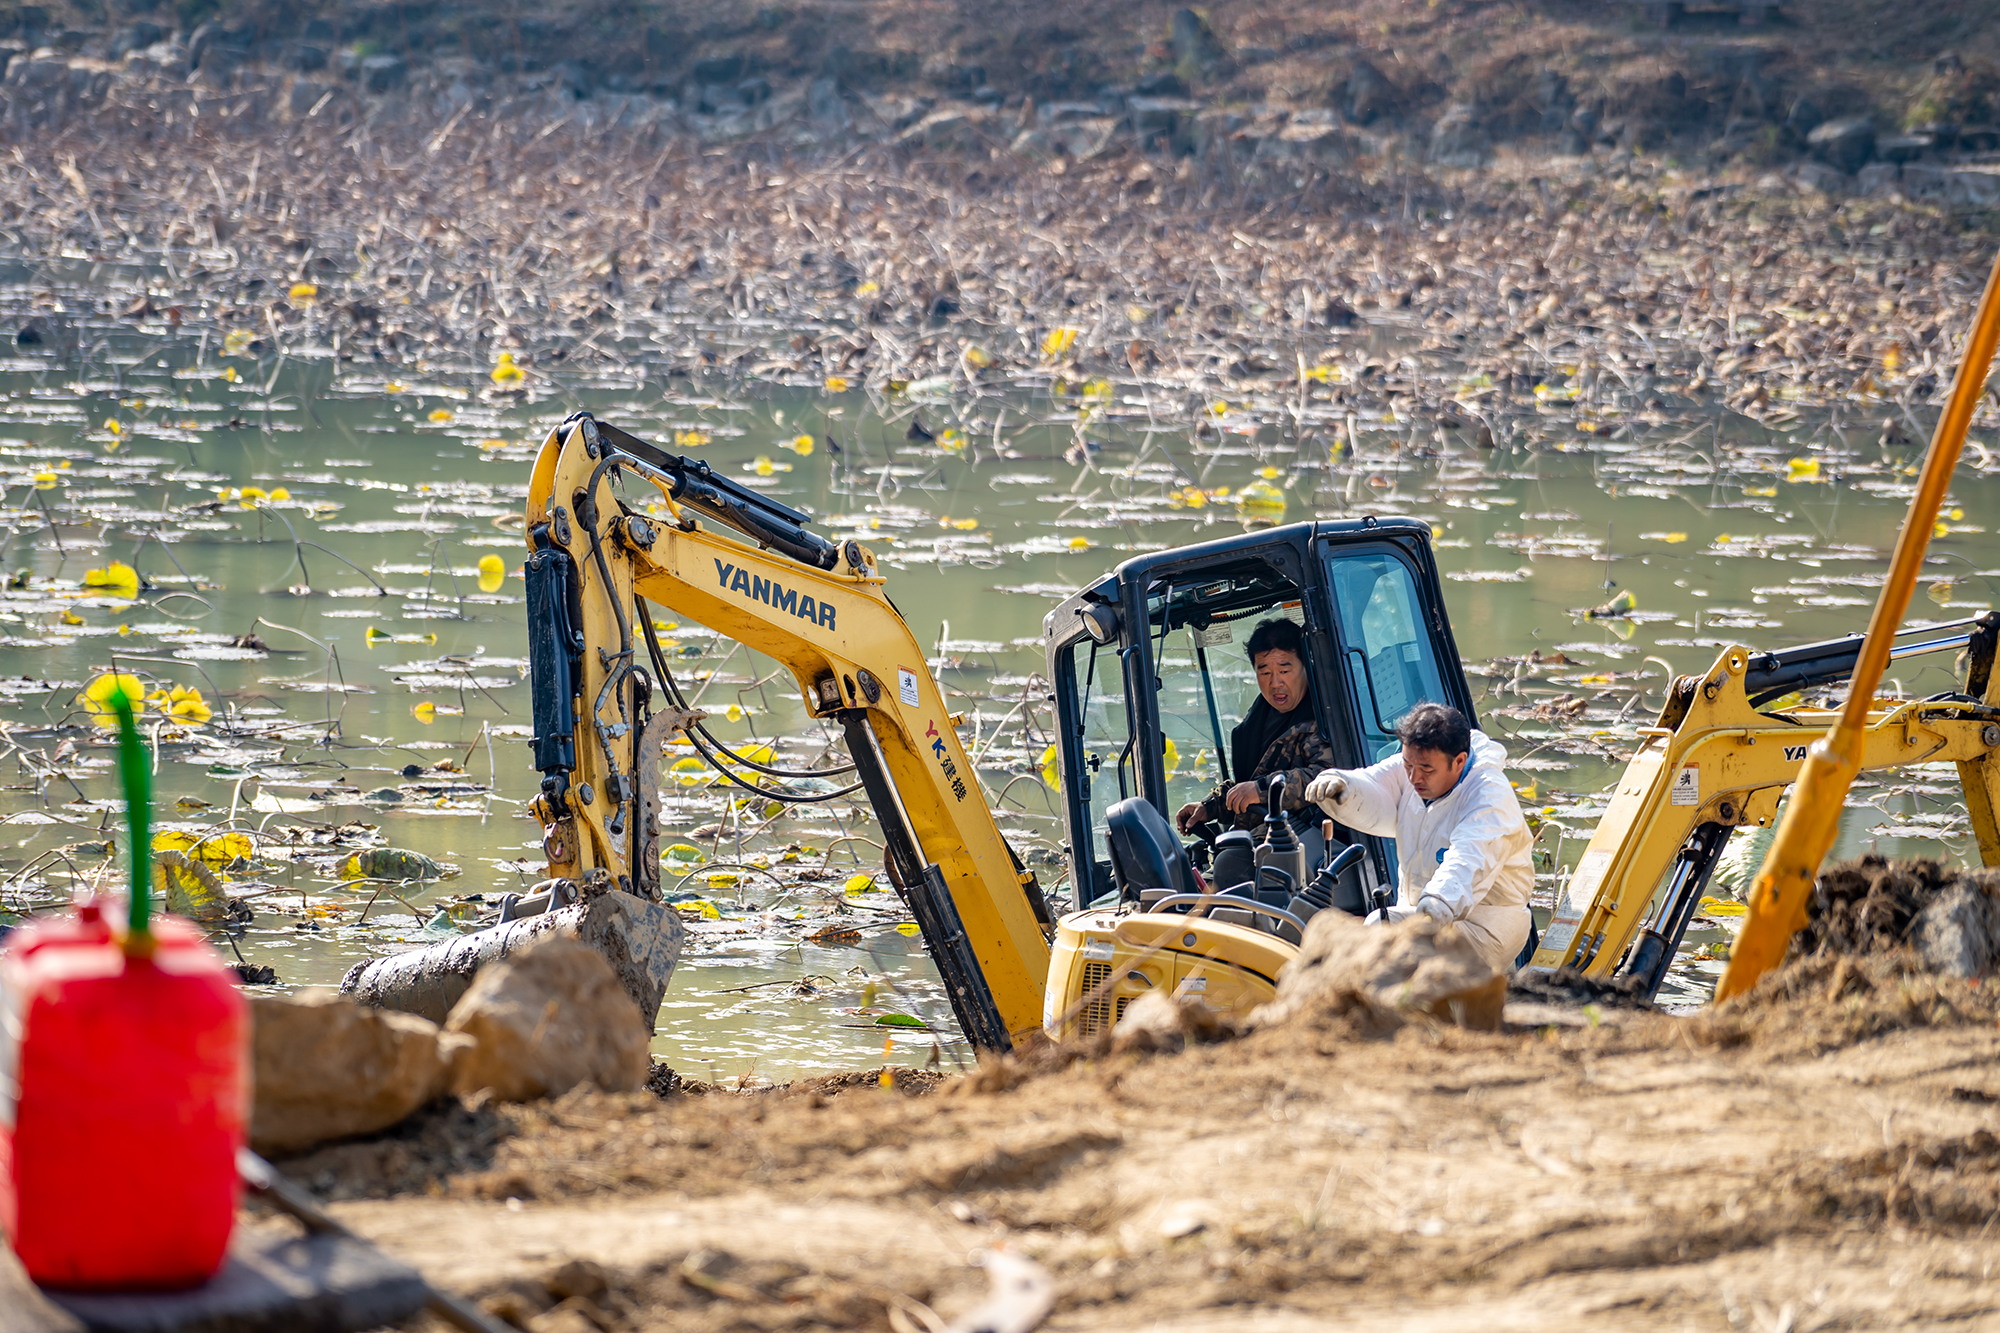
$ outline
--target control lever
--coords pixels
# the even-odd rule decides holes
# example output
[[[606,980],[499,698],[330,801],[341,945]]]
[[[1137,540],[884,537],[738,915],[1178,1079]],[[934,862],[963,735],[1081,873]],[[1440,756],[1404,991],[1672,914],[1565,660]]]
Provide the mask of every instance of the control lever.
[[[1371,894],[1373,906],[1370,915],[1381,913],[1387,919],[1386,915],[1389,909],[1393,904],[1393,890],[1391,886],[1385,885],[1380,885]]]
[[[1287,777],[1281,770],[1266,779],[1265,804],[1267,812],[1261,829],[1262,837],[1255,850],[1256,880],[1261,887],[1265,868],[1282,870],[1294,889],[1308,880],[1304,849],[1282,807]]]
[[[1361,860],[1366,851],[1360,843],[1346,846],[1323,862],[1311,881],[1291,899],[1287,910],[1296,918],[1307,921],[1318,912],[1330,907],[1337,882],[1347,870]]]
[[[1186,835],[1195,838],[1199,844],[1204,846],[1211,844],[1228,829],[1224,824],[1215,820],[1206,820],[1192,826],[1185,831]]]

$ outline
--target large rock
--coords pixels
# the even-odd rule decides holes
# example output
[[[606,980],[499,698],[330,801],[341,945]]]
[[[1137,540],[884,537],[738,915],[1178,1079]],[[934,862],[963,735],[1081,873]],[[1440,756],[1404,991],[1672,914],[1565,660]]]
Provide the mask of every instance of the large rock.
[[[1817,103],[1808,97],[1800,97],[1793,102],[1786,115],[1784,123],[1786,129],[1801,139],[1805,138],[1825,120],[1824,116]]]
[[[1301,166],[1337,164],[1352,156],[1352,143],[1347,133],[1332,125],[1297,120],[1258,138],[1253,156],[1256,161]]]
[[[309,990],[293,996],[252,995],[254,1099],[250,1135],[253,1148],[262,1153],[294,1152],[325,1141],[376,1132],[397,1123],[447,1090],[450,1059],[470,1042],[463,1038],[443,1036],[436,1024],[416,1016],[362,1006],[330,990]]]
[[[1395,115],[1400,108],[1402,97],[1400,90],[1373,64],[1365,60],[1358,60],[1353,67],[1346,83],[1346,114],[1354,123],[1366,125],[1382,117]]]
[[[1793,178],[1801,188],[1829,195],[1837,195],[1845,192],[1852,183],[1852,179],[1837,169],[1824,163],[1809,160],[1798,163],[1792,172]]]
[[[1967,873],[1921,908],[1910,928],[1910,939],[1931,969],[1939,973],[1964,978],[1982,978],[1992,975],[2000,963],[2000,873],[1978,871]]]
[[[837,79],[823,76],[812,81],[807,90],[807,110],[810,120],[818,127],[830,130],[844,130],[850,123],[850,116]]]
[[[1176,64],[1197,71],[1215,66],[1226,58],[1227,52],[1205,18],[1191,8],[1181,8],[1171,16],[1169,33]]]
[[[981,118],[961,108],[948,106],[931,113],[901,133],[898,142],[904,146],[949,151],[971,151],[985,146]]]
[[[1465,104],[1454,104],[1436,123],[1431,138],[1429,152],[1431,160],[1447,166],[1473,168],[1484,165],[1490,156],[1490,141],[1478,119],[1474,108]]]
[[[1867,117],[1852,117],[1827,121],[1814,128],[1807,136],[1808,146],[1816,157],[1848,175],[1853,175],[1874,156],[1876,135],[1872,120]]]
[[[1913,162],[1902,165],[1899,182],[1902,193],[1911,198],[1940,201],[1946,204],[1990,208],[2000,203],[2000,176],[1980,169],[1976,166],[1962,167]]]
[[[156,23],[144,20],[135,20],[114,34],[109,50],[109,57],[114,60],[122,59],[126,54],[147,48],[163,40],[167,33]]]
[[[367,56],[360,62],[359,73],[360,82],[365,91],[378,94],[390,92],[402,86],[408,81],[408,63],[399,55],[385,53]]]
[[[1175,1053],[1191,1042],[1209,1042],[1227,1039],[1236,1034],[1240,1026],[1195,995],[1173,995],[1163,990],[1152,990],[1136,999],[1119,1019],[1112,1033],[1113,1053]]]
[[[1050,128],[1048,134],[1053,145],[1070,158],[1079,162],[1092,160],[1103,155],[1112,147],[1121,121],[1107,116],[1089,119],[1062,121]]]
[[[46,95],[60,91],[69,81],[70,71],[68,61],[62,58],[37,56],[15,61],[9,66],[8,80],[17,85],[25,96]]]
[[[1900,167],[1896,162],[1876,161],[1865,166],[1856,174],[1855,185],[1858,192],[1869,195],[1885,194],[1895,189],[1900,180]]]
[[[1440,924],[1421,914],[1392,926],[1371,926],[1341,911],[1324,911],[1310,920],[1298,956],[1280,972],[1277,997],[1253,1015],[1253,1025],[1263,1027],[1332,1014],[1357,1014],[1376,1028],[1392,1028],[1413,1015],[1425,1014],[1473,1028],[1498,1029],[1507,979],[1485,963],[1456,927]]]
[[[451,1086],[462,1095],[485,1091],[503,1100],[517,1101],[557,1095],[588,1081],[608,1091],[630,1091],[643,1086],[649,1071],[648,1049],[652,1031],[604,958],[594,948],[557,935],[503,962],[487,966],[451,1011],[446,1032],[472,1037],[477,1045],[454,1062]]]

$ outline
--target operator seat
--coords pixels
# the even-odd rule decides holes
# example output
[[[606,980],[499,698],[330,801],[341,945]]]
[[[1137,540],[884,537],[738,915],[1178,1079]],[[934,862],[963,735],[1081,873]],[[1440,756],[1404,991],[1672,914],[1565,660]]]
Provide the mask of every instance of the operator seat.
[[[1125,901],[1138,901],[1143,891],[1159,889],[1174,893],[1199,893],[1200,889],[1184,849],[1165,817],[1148,801],[1142,798],[1129,798],[1111,805],[1105,812],[1113,880]]]

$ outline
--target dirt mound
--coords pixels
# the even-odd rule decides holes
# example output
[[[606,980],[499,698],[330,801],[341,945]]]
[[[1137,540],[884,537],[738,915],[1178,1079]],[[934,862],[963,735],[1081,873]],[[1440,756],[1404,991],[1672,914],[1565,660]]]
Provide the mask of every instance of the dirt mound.
[[[1696,1045],[1723,1048],[1752,1045],[1773,1058],[1827,1053],[1913,1029],[1989,1027],[2000,1021],[2000,988],[1937,972],[1913,949],[1900,948],[1878,953],[1854,955],[1823,954],[1795,960],[1766,976],[1749,992],[1685,1020],[1658,1019],[1684,1025],[1688,1040]]]
[[[1826,957],[1853,957],[1907,950],[1915,953],[1927,970],[1949,976],[1972,978],[1989,976],[2000,961],[2000,871],[1963,869],[1926,859],[1892,861],[1874,853],[1827,869],[1817,879],[1808,925],[1794,940],[1787,962]]]
[[[1838,863],[1824,869],[1816,881],[1808,925],[1795,937],[1788,962],[1824,955],[1855,955],[1883,952],[1907,946],[1909,930],[1920,912],[1960,878],[1960,870],[1929,860],[1895,861],[1870,853],[1857,861]]]
[[[1389,927],[1371,927],[1343,912],[1322,912],[1309,923],[1299,954],[1280,972],[1276,999],[1253,1015],[1250,1026],[1261,1029],[1298,1024],[1315,1025],[1330,1017],[1357,1018],[1376,1033],[1385,1035],[1421,1014],[1489,1031],[1499,1027],[1503,983],[1458,930],[1421,915]]]

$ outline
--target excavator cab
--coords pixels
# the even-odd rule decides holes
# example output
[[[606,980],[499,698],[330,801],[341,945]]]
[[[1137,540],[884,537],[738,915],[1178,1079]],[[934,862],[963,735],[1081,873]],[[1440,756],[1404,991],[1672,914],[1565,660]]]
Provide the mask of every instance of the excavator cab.
[[[1398,752],[1394,725],[1416,703],[1442,701],[1473,717],[1471,697],[1450,632],[1427,525],[1413,519],[1298,523],[1137,557],[1054,608],[1044,621],[1050,680],[1054,684],[1061,791],[1076,908],[1110,912],[1159,901],[1161,890],[1180,890],[1190,877],[1181,862],[1206,869],[1209,847],[1180,842],[1172,822],[1177,811],[1223,782],[1241,781],[1230,735],[1257,698],[1256,678],[1244,647],[1258,625],[1273,618],[1293,619],[1304,633],[1311,707],[1339,767],[1363,767]],[[1397,874],[1393,841],[1334,828],[1334,847],[1322,846],[1320,820],[1293,815],[1294,832],[1306,846],[1308,871],[1351,844],[1363,848],[1334,885],[1332,904],[1359,915],[1377,891],[1392,890]],[[1062,939],[1048,994],[1058,996]]]

